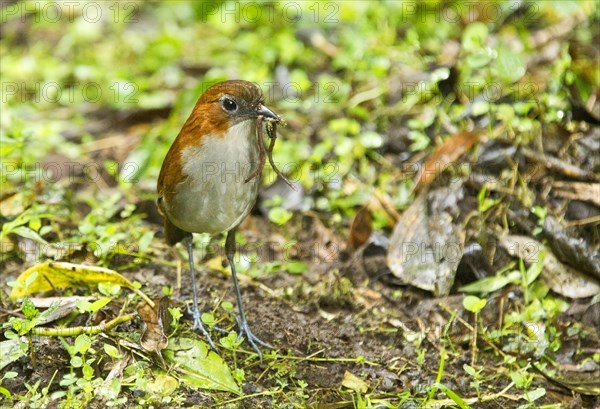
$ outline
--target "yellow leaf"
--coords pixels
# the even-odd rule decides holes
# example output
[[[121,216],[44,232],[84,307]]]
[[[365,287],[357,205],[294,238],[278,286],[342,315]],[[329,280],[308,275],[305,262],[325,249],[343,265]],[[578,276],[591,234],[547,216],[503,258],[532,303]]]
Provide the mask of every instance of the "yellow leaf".
[[[366,393],[369,387],[368,383],[364,381],[350,372],[346,371],[342,380],[341,384],[345,387],[354,391],[358,393]]]
[[[10,299],[16,299],[31,294],[51,290],[55,288],[67,288],[82,285],[94,286],[104,282],[113,283],[131,289],[153,307],[154,303],[142,292],[138,289],[126,278],[115,271],[106,268],[62,262],[54,262],[48,261],[32,267],[23,272],[16,280],[18,285],[14,287],[10,295]],[[25,284],[34,273],[36,275],[32,282],[28,285]]]
[[[227,269],[223,267],[223,258],[219,256],[217,256],[207,260],[204,264],[204,266],[211,270],[216,271],[224,272]]]

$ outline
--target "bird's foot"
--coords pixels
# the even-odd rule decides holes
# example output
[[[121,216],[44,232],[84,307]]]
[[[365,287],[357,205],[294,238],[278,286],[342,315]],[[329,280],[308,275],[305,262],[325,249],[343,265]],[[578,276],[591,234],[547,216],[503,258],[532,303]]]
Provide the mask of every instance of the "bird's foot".
[[[218,350],[214,342],[203,324],[201,318],[201,314],[198,308],[192,308],[190,311],[193,317],[194,322],[192,330],[199,330],[205,337],[211,348],[216,351]]]
[[[261,351],[259,345],[264,347],[268,349],[273,349],[273,346],[263,341],[253,334],[246,319],[242,319],[242,320],[235,316],[238,326],[239,333],[238,334],[238,342],[243,336],[252,347],[257,354],[259,358],[260,362],[262,362],[262,358],[263,356]]]

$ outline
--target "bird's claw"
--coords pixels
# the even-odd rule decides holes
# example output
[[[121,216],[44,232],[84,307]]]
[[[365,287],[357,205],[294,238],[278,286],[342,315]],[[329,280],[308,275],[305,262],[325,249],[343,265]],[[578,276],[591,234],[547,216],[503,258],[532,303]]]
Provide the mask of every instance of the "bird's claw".
[[[242,338],[245,338],[246,340],[252,347],[257,354],[259,358],[260,362],[262,362],[263,355],[258,345],[260,345],[268,349],[273,349],[273,346],[263,341],[253,334],[246,320],[240,320],[236,315],[235,318],[238,325],[239,330],[237,339],[238,341]]]
[[[193,311],[192,309],[193,320],[194,318],[194,323],[192,329],[193,330],[199,330],[205,337],[211,348],[215,351],[219,350],[218,349],[215,344],[205,327],[201,320],[201,315],[199,310]]]

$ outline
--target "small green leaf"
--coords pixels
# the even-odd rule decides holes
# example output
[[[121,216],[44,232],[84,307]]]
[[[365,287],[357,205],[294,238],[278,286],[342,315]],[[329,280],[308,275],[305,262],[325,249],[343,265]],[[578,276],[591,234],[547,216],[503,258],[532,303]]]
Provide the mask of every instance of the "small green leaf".
[[[153,383],[149,384],[149,389],[154,392],[155,392],[163,396],[168,396],[172,394],[176,390],[179,385],[177,379],[171,376],[164,374],[159,374]]]
[[[79,368],[83,366],[83,359],[80,357],[82,356],[73,356],[70,361],[71,366],[75,368]]]
[[[527,285],[532,284],[542,272],[544,265],[545,253],[542,249],[538,254],[537,261],[533,264],[530,265],[526,272],[527,281]]]
[[[411,151],[415,152],[424,150],[430,144],[431,140],[427,135],[420,131],[414,130],[409,131],[407,136],[413,143],[408,147]]]
[[[357,135],[360,131],[360,123],[355,120],[347,118],[336,118],[338,119],[333,119],[329,121],[328,128],[332,131],[344,135]]]
[[[174,322],[178,322],[181,318],[183,315],[180,309],[178,308],[172,307],[174,308],[169,307],[168,310],[172,317]]]
[[[108,344],[104,344],[103,347],[105,352],[111,357],[116,359],[120,358],[120,354],[117,348],[112,345]]]
[[[28,227],[22,226],[20,226],[13,229],[12,229],[11,233],[16,234],[20,236],[34,241],[43,244],[48,244],[46,240],[41,237],[38,233]]]
[[[485,306],[487,302],[485,299],[481,299],[477,297],[472,295],[467,295],[463,300],[463,305],[465,309],[474,313],[479,313]]]
[[[383,144],[383,139],[380,134],[373,131],[367,131],[360,134],[359,140],[361,144],[366,148],[380,148]]]
[[[89,312],[91,307],[91,303],[89,301],[85,300],[77,300],[75,304],[78,309],[80,313],[84,313]]]
[[[233,304],[231,302],[227,301],[223,301],[221,304],[221,308],[226,311],[228,312],[232,312],[234,308]]]
[[[507,84],[511,84],[518,80],[525,75],[526,70],[526,66],[519,54],[505,46],[497,47],[496,67],[498,76]]]
[[[85,379],[90,380],[93,378],[94,374],[94,370],[90,364],[86,363],[85,363],[82,368],[82,372],[83,374]]]
[[[533,208],[532,206],[531,212],[540,220],[538,221],[543,223],[543,222],[547,216],[548,210],[547,208],[542,207],[538,206],[534,206]]]
[[[110,282],[102,282],[98,284],[98,289],[101,294],[112,297],[119,295],[121,290],[121,286],[119,284],[115,284]],[[133,286],[137,285],[134,281]]]
[[[26,277],[23,283],[23,288],[27,289],[30,286],[36,281],[39,275],[37,271],[34,271],[30,276]],[[17,282],[19,281],[17,278]]]
[[[12,399],[12,394],[8,391],[9,390],[5,388],[1,386],[0,386],[0,394],[5,396],[8,399]]]
[[[485,294],[490,293],[502,288],[511,283],[515,283],[519,282],[521,275],[519,271],[514,270],[505,275],[498,275],[491,277],[487,277],[459,288],[459,291],[470,293],[478,293]]]
[[[148,231],[140,238],[139,243],[139,252],[141,253],[145,253],[150,245],[152,241],[154,236],[154,232],[150,231]]]
[[[470,409],[470,406],[455,392],[451,389],[445,385],[440,383],[434,383],[433,386],[434,386],[440,390],[445,394],[452,400],[462,409]]]
[[[29,228],[36,232],[40,230],[41,226],[41,221],[39,217],[32,217],[29,222]]]
[[[90,305],[90,312],[96,312],[98,311],[109,303],[110,303],[111,300],[112,299],[104,297],[106,298],[102,298],[94,302]]]
[[[292,217],[293,213],[283,208],[279,207],[276,207],[269,210],[268,215],[269,220],[279,225],[283,225],[287,223]]]
[[[302,261],[298,260],[294,260],[289,262],[285,265],[287,271],[292,274],[300,274],[304,273],[309,270],[308,269],[308,264]]]
[[[214,326],[216,323],[216,321],[213,313],[205,312],[201,314],[201,319],[203,323],[209,326]]]
[[[84,334],[77,336],[74,343],[74,353],[85,353],[91,346],[91,339],[88,335]]]
[[[546,392],[545,388],[541,387],[540,387],[526,393],[526,397],[529,402],[532,402],[542,397],[546,394]]]
[[[473,103],[472,110],[472,114],[475,116],[479,116],[485,114],[489,112],[490,106],[489,102],[485,101],[476,101]]]
[[[465,364],[464,363],[463,368],[469,375],[474,376],[475,376],[476,372],[475,369],[467,364]]]
[[[14,371],[9,371],[8,373],[7,371],[3,377],[3,379],[12,379],[18,376],[18,373]]]
[[[237,348],[240,344],[242,340],[238,341],[236,332],[230,332],[227,336],[220,338],[220,342],[225,348],[229,349],[233,349]]]
[[[22,303],[21,310],[22,311],[26,318],[31,319],[35,317],[40,313],[29,298],[25,298]]]
[[[528,385],[527,379],[525,376],[518,372],[511,372],[510,375],[511,379],[515,384],[517,387],[522,388]]]
[[[484,23],[480,22],[474,22],[466,26],[467,27],[463,30],[462,39],[462,43],[464,51],[469,51],[473,52],[478,51],[484,48],[487,38],[489,34],[489,29]]]

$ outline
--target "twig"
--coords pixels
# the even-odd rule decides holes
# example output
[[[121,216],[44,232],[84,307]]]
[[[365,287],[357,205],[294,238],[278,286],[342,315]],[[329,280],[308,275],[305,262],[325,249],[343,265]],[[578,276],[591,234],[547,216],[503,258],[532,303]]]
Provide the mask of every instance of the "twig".
[[[597,177],[591,173],[569,163],[555,157],[545,155],[545,154],[531,150],[527,148],[523,148],[521,152],[528,159],[539,163],[547,168],[558,172],[566,176],[579,179],[596,181]]]
[[[600,223],[600,216],[593,216],[588,218],[570,221],[569,221],[565,223],[567,227],[578,226],[589,224]]]
[[[30,331],[32,335],[41,336],[52,336],[59,337],[76,336],[82,334],[94,335],[110,330],[118,325],[133,319],[138,314],[129,314],[125,315],[119,316],[110,321],[101,323],[95,326],[84,326],[68,328],[34,328]]]

